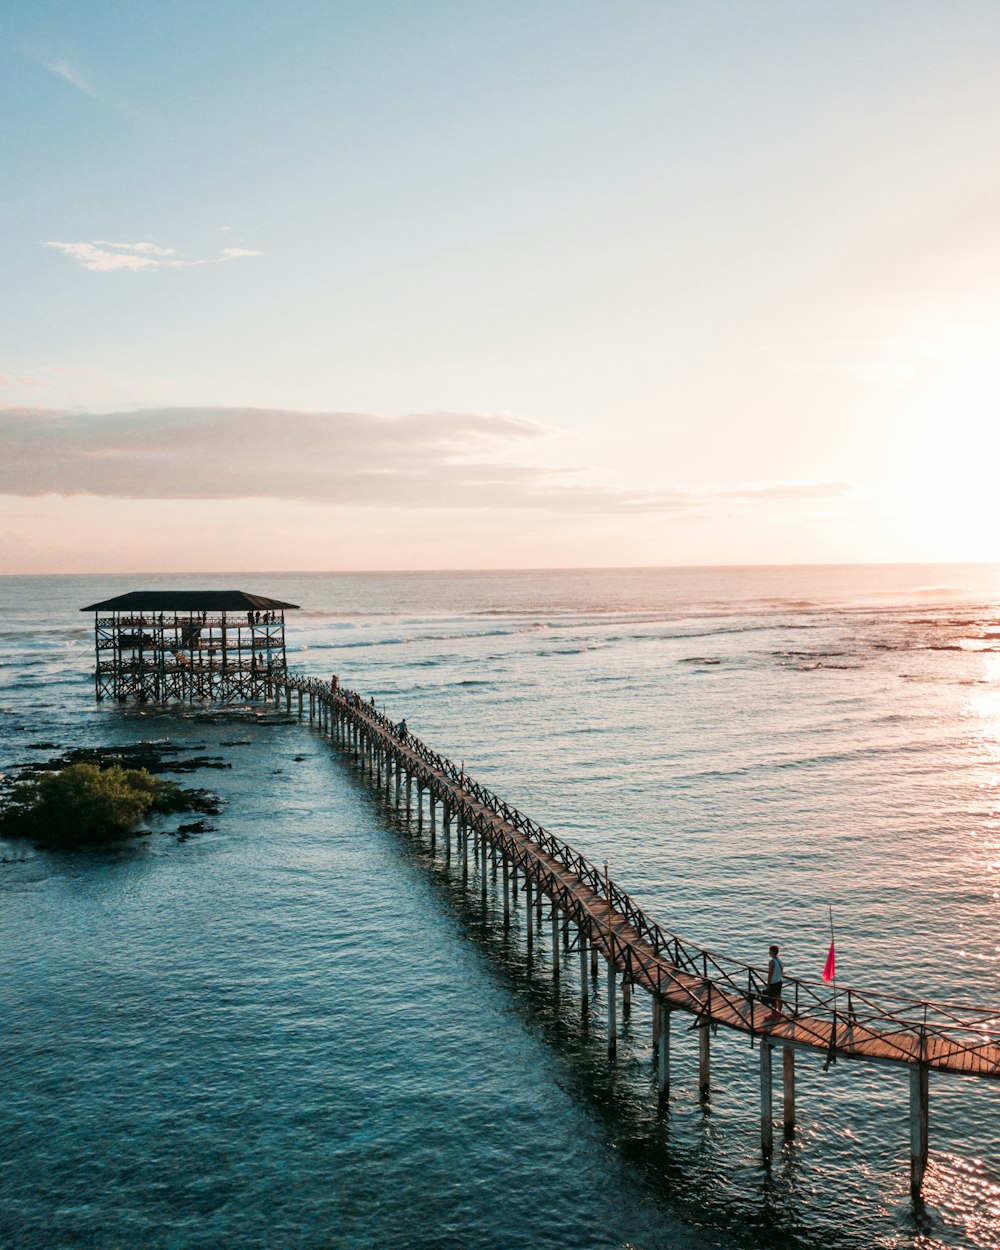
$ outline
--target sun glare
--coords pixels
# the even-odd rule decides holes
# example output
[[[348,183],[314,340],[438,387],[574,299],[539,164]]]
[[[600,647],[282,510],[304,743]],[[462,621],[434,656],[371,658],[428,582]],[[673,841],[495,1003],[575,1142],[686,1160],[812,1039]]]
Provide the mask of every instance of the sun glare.
[[[914,533],[928,553],[926,558],[961,561],[1000,561],[1000,491],[997,484],[1000,461],[1000,361],[993,355],[970,364],[940,395],[912,437],[909,482]]]

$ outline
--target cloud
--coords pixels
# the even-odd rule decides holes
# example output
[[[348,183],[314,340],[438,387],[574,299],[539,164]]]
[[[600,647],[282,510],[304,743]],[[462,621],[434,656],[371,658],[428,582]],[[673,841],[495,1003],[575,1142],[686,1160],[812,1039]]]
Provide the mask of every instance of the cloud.
[[[80,91],[92,98],[98,98],[98,93],[80,69],[65,58],[59,57],[43,63],[45,69],[62,79]]]
[[[186,259],[176,249],[162,247],[151,242],[126,243],[97,240],[86,242],[45,241],[43,246],[63,253],[75,259],[86,269],[105,272],[122,271],[156,270],[166,268],[179,268],[227,262],[240,258],[263,255],[259,250],[239,248],[225,248],[220,256],[204,259]]]
[[[848,492],[845,483],[770,483],[638,490],[596,482],[578,467],[551,468],[524,461],[525,454],[556,431],[514,416],[439,412],[390,417],[374,414],[240,408],[179,408],[86,415],[0,407],[0,440],[7,451],[0,463],[0,493],[30,497],[51,493],[133,499],[274,499],[323,505],[451,509],[461,508],[536,509],[554,512],[670,513],[716,515],[760,504],[828,498]]]

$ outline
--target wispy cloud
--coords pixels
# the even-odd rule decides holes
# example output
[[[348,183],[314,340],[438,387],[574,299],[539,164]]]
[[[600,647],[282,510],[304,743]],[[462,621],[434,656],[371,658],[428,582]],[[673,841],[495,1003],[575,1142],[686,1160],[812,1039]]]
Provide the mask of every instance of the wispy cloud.
[[[57,57],[43,63],[45,69],[63,80],[90,97],[95,99],[99,98],[99,94],[80,68],[65,58]]]
[[[551,468],[525,460],[530,448],[556,432],[536,423],[508,415],[436,412],[391,418],[375,414],[252,409],[178,408],[90,415],[0,408],[0,437],[7,453],[0,463],[0,493],[34,496],[48,493],[142,499],[275,499],[328,505],[449,509],[462,508],[536,509],[555,512],[666,513],[703,516],[846,494],[846,484],[827,482],[752,483],[735,486],[663,487],[641,490],[602,483],[580,467]]]
[[[84,242],[66,242],[50,240],[43,243],[45,247],[62,252],[79,262],[86,269],[103,272],[120,271],[144,271],[222,263],[264,254],[256,249],[227,248],[218,256],[207,258],[185,258],[176,249],[163,247],[150,242],[128,243],[99,240]]]

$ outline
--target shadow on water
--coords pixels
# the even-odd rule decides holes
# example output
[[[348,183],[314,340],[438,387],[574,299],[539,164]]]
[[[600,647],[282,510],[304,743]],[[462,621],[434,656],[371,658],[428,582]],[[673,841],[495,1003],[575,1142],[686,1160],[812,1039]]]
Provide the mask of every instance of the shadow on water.
[[[426,813],[422,825],[388,800],[346,750],[333,756],[366,795],[372,811],[395,836],[408,861],[422,870],[459,936],[469,942],[492,977],[513,1004],[527,1029],[544,1042],[559,1064],[558,1086],[590,1112],[602,1130],[607,1148],[628,1165],[639,1188],[634,1200],[656,1203],[697,1230],[733,1235],[744,1250],[802,1250],[859,1245],[857,1228],[846,1234],[834,1211],[820,1232],[817,1227],[815,1190],[802,1175],[801,1145],[794,1136],[782,1140],[776,1125],[776,1151],[770,1166],[749,1149],[735,1160],[722,1158],[727,1130],[714,1121],[710,1096],[689,1105],[673,1097],[666,1108],[659,1105],[648,1001],[641,991],[636,994],[630,1015],[623,1017],[620,1003],[616,1057],[608,1058],[604,961],[597,978],[590,978],[590,1000],[585,1009],[580,995],[578,953],[563,951],[561,977],[553,976],[550,926],[543,920],[544,942],[530,954],[526,947],[521,894],[505,926],[499,873],[490,868],[485,900],[478,871],[471,857],[465,880],[453,828],[451,862],[445,859],[442,826],[438,825],[434,850]],[[900,1211],[884,1245],[894,1245],[900,1232],[929,1234],[932,1222],[926,1212]],[[752,1104],[745,1113],[752,1125],[758,1109]],[[875,1246],[869,1235],[862,1244]]]

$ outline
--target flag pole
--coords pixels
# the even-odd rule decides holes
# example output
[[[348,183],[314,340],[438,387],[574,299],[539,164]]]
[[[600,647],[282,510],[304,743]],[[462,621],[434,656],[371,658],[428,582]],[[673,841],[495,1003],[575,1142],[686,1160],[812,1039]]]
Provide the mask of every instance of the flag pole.
[[[833,995],[833,1015],[831,1027],[831,1035],[827,1059],[823,1070],[827,1071],[831,1063],[835,1062],[837,1030],[837,987],[835,941],[835,936],[832,912],[832,905],[828,904],[830,930],[831,936],[831,953],[833,961],[832,971]]]

